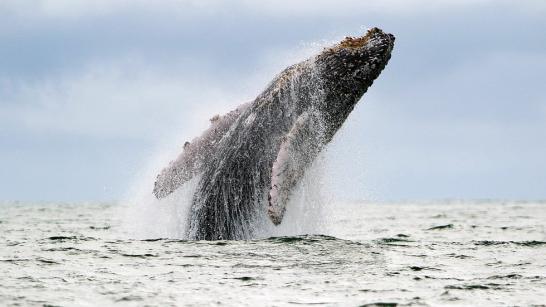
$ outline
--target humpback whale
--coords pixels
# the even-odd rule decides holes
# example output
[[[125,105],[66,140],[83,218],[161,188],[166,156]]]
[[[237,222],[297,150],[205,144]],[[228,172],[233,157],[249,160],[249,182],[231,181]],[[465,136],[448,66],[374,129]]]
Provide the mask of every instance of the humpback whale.
[[[186,231],[188,238],[197,240],[250,239],[256,231],[256,220],[267,213],[272,223],[280,224],[293,191],[317,156],[331,140],[363,95],[385,67],[390,58],[395,39],[393,35],[373,27],[360,37],[347,37],[337,44],[302,62],[288,67],[278,75],[254,101],[241,105],[225,115],[211,117],[211,126],[199,137],[184,144],[183,152],[157,175],[153,192],[157,198],[164,198],[195,176],[197,184],[194,192]]]

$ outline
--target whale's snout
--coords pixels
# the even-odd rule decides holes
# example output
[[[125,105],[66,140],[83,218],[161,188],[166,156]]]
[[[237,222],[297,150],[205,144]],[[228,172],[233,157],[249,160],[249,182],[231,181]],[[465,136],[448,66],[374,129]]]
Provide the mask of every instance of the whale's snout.
[[[367,46],[366,46],[371,54],[382,55],[385,60],[389,60],[394,44],[395,38],[393,34],[383,32],[380,28],[373,28],[367,31],[369,32],[365,36],[370,36]]]
[[[339,43],[338,48],[353,49],[357,52],[367,50],[373,53],[381,53],[390,54],[394,45],[395,38],[393,34],[387,33],[380,29],[376,27],[369,29],[365,35],[360,37],[347,37]]]
[[[366,34],[360,37],[347,37],[336,46],[339,50],[340,53],[344,54],[344,59],[357,69],[366,66],[366,64],[378,64],[382,69],[389,59],[393,48],[395,39],[394,35],[385,32],[378,28],[375,27],[368,30]]]
[[[342,124],[355,105],[380,74],[387,64],[391,56],[395,40],[395,36],[375,27],[368,30],[362,37],[347,37],[337,44],[326,49],[315,58],[315,63],[319,70],[321,79],[320,89],[324,96],[323,102],[319,106],[326,118],[329,135],[333,135]]]
[[[323,67],[322,74],[326,79],[331,79],[334,84],[342,84],[354,86],[353,82],[362,83],[362,87],[368,87],[377,77],[389,61],[394,46],[395,36],[375,27],[368,30],[363,36],[357,37],[347,37],[337,44],[332,47],[325,49],[323,53],[317,57],[317,62]]]

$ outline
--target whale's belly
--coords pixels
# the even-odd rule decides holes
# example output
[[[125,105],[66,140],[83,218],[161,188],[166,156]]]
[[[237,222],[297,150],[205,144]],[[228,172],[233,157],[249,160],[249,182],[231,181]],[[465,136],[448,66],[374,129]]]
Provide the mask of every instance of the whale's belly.
[[[217,151],[206,166],[193,198],[188,235],[191,239],[215,240],[220,239],[244,239],[252,237],[254,224],[259,217],[264,215],[267,209],[267,196],[271,181],[271,169],[281,142],[281,136],[285,127],[280,125],[267,116],[250,112],[245,118],[240,120],[227,138],[218,145]]]

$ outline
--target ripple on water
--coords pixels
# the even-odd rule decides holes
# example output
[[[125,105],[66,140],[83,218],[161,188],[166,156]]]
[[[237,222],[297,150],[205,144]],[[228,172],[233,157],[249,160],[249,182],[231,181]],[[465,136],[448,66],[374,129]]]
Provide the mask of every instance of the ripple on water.
[[[248,306],[289,304],[339,306],[480,305],[539,305],[545,301],[546,276],[545,205],[531,203],[519,204],[516,211],[510,203],[454,203],[432,204],[336,204],[337,215],[332,217],[327,235],[294,235],[243,241],[190,241],[167,237],[138,240],[123,232],[117,208],[102,204],[38,204],[3,207],[0,228],[0,303],[7,305],[183,305],[207,305],[216,304]]]

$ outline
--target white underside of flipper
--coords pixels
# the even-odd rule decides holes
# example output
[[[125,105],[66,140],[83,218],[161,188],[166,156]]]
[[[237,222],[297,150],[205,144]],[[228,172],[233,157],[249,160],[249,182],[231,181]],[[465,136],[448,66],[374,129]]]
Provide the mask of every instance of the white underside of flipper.
[[[290,198],[292,192],[297,184],[302,178],[306,169],[311,163],[317,155],[321,147],[321,143],[318,137],[318,129],[309,113],[304,112],[295,122],[289,133],[285,136],[283,141],[280,146],[278,154],[272,168],[271,186],[268,197],[269,202],[268,207],[268,214],[272,222],[276,225],[280,224],[286,210],[286,205]]]

